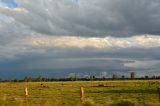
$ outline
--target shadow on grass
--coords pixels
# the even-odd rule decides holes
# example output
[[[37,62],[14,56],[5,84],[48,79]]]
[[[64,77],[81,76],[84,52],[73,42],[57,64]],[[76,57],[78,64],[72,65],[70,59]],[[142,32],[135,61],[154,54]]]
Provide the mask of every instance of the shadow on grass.
[[[107,90],[103,91],[87,91],[90,93],[145,93],[154,94],[158,92],[155,90]]]
[[[129,101],[119,101],[119,102],[111,104],[110,106],[137,106],[135,104]]]

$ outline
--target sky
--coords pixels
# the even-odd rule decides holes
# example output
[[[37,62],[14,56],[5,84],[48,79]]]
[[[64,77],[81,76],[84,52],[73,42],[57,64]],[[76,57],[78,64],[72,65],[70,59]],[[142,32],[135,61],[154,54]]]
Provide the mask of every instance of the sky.
[[[0,0],[0,2],[5,3],[3,4],[10,8],[14,8],[18,7],[17,3],[13,0]]]
[[[41,76],[57,78],[67,77],[71,73],[77,73],[80,77],[84,77],[90,74],[96,75],[98,77],[102,75],[109,77],[114,73],[118,74],[119,76],[123,75],[127,76],[130,72],[134,71],[137,76],[151,75],[160,75],[160,22],[160,0],[0,0],[0,78],[6,79],[9,78],[23,78],[26,76]]]

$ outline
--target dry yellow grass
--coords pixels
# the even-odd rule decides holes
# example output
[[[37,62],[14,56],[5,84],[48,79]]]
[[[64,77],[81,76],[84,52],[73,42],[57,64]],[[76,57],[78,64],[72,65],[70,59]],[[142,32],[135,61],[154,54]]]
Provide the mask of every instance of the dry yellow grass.
[[[158,80],[146,81],[130,80],[128,81],[124,80],[126,81],[87,81],[65,82],[30,82],[16,83],[12,82],[8,83],[0,83],[0,106],[81,106],[85,104],[80,102],[80,86],[84,86],[85,101],[88,100],[92,101],[91,105],[102,106],[109,106],[114,103],[117,102],[124,100],[125,101],[129,101],[133,102],[137,106],[160,106],[159,98],[158,96],[157,89],[160,85],[160,81]],[[28,89],[28,94],[29,94],[26,99],[25,95],[25,87],[29,88]]]

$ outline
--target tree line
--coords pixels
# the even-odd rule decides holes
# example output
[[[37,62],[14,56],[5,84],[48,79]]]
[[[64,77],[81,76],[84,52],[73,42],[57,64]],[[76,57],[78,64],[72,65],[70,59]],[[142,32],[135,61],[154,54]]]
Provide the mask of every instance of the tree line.
[[[131,72],[130,75],[130,77],[123,76],[125,75],[120,76],[116,74],[112,74],[112,77],[110,78],[104,77],[106,76],[96,77],[96,76],[91,74],[87,77],[85,78],[81,78],[75,73],[70,74],[67,78],[48,78],[41,76],[35,77],[27,76],[23,79],[12,79],[10,78],[6,80],[0,79],[0,82],[43,82],[58,81],[98,81],[113,80],[149,80],[156,79],[160,79],[160,76],[150,76],[150,77],[146,75],[147,76],[140,77],[136,77],[136,73],[135,72]]]

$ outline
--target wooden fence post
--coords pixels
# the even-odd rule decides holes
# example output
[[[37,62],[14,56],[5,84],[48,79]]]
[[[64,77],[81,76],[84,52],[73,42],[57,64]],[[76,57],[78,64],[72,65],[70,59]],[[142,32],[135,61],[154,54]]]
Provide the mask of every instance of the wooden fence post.
[[[25,97],[29,96],[28,95],[28,89],[29,88],[25,87]]]
[[[80,87],[80,101],[83,102],[84,100],[84,88],[82,87]]]

